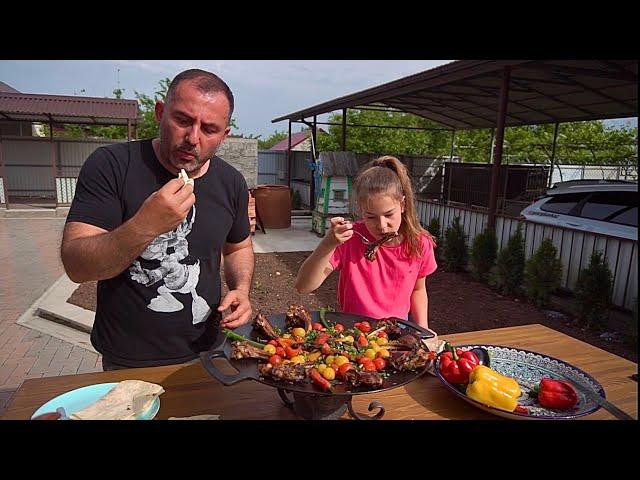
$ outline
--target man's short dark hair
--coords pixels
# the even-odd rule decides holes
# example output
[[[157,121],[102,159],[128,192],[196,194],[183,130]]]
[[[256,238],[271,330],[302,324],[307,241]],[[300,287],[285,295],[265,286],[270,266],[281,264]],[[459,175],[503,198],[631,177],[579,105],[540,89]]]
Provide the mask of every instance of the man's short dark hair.
[[[165,102],[169,102],[175,91],[179,83],[189,80],[193,80],[200,91],[206,94],[222,92],[226,97],[230,106],[227,122],[228,125],[231,121],[231,119],[234,108],[234,97],[230,88],[221,78],[214,74],[200,69],[189,69],[178,74],[172,81],[169,86],[166,97]]]

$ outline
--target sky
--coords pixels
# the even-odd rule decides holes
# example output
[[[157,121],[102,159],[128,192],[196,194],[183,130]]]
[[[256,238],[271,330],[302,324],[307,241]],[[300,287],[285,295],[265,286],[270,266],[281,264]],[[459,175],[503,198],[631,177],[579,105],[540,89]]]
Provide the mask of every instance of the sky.
[[[135,91],[152,96],[162,78],[171,78],[187,68],[200,68],[217,74],[229,85],[234,94],[236,107],[233,116],[238,129],[231,133],[267,137],[276,130],[287,131],[288,121],[272,123],[272,119],[342,96],[426,70],[450,62],[450,60],[222,60],[187,61],[167,60],[80,60],[74,61],[0,60],[0,80],[23,93],[70,95],[83,95],[97,97],[113,96],[113,89],[122,88],[124,98],[135,98]],[[299,131],[303,124],[292,124],[292,131]]]
[[[0,80],[23,93],[70,95],[83,95],[97,97],[113,96],[113,89],[120,88],[124,90],[123,97],[135,99],[135,91],[151,96],[163,78],[172,78],[181,71],[190,68],[200,68],[217,74],[228,84],[234,93],[236,106],[233,116],[238,129],[231,133],[267,137],[275,131],[287,131],[287,121],[272,123],[272,119],[330,100],[445,64],[452,60],[202,60],[72,60],[0,60]],[[302,124],[293,124],[292,129],[295,133],[302,128]],[[629,120],[612,122],[621,125],[629,124]],[[320,116],[319,121],[325,121],[327,116]],[[637,127],[637,118],[630,124]]]

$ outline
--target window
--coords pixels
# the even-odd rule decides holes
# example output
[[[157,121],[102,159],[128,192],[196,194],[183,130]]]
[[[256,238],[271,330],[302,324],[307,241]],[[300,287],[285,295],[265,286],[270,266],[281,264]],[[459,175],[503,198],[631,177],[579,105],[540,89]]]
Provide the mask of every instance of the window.
[[[542,204],[540,208],[544,211],[562,214],[567,214],[582,200],[590,193],[584,192],[586,193],[574,193],[552,196],[550,200]]]
[[[637,206],[637,193],[633,192],[628,192],[612,191],[610,192],[602,192],[594,193],[585,203],[580,214],[581,217],[598,220],[609,221],[609,217],[613,217],[619,213],[623,215],[623,211],[632,206]]]
[[[638,226],[638,207],[636,206],[622,212],[616,215],[609,220],[613,223],[636,227]]]
[[[334,190],[334,198],[333,196],[334,201],[339,201],[344,202],[345,200],[345,190]]]

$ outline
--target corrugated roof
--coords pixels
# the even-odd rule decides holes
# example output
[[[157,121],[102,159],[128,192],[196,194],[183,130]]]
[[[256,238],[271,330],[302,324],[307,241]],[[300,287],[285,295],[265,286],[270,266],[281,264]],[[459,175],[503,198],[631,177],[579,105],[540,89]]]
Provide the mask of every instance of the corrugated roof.
[[[34,121],[66,123],[126,124],[128,119],[134,124],[138,117],[138,100],[52,95],[12,93],[8,92],[0,92],[0,118],[17,121]]]
[[[293,133],[291,136],[291,146],[292,148],[297,145],[301,143],[309,137],[311,132],[308,130],[306,131]],[[274,145],[268,150],[279,151],[284,151],[288,150],[288,137]]]
[[[303,120],[310,117],[343,109],[377,105],[392,108],[426,118],[452,129],[492,128],[496,126],[503,68],[510,65],[511,71],[506,126],[511,126],[617,118],[637,117],[638,65],[637,60],[465,60],[453,62],[391,82],[332,100],[276,118],[272,122],[287,120]]]

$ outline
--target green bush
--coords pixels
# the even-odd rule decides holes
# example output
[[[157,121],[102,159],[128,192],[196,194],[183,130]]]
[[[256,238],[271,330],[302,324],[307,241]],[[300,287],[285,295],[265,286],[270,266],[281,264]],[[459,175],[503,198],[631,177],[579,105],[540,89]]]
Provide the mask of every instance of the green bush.
[[[499,288],[505,294],[515,294],[519,293],[523,281],[525,262],[524,241],[522,233],[522,225],[519,224],[517,230],[509,239],[506,247],[500,251],[491,278],[491,284]]]
[[[609,316],[609,309],[611,304],[612,284],[612,274],[604,260],[601,252],[597,251],[592,254],[588,267],[580,272],[575,289],[575,296],[578,308],[581,318],[585,324],[586,328],[596,328],[600,329],[605,327]]]
[[[473,279],[482,280],[486,279],[488,273],[493,266],[497,256],[497,238],[494,230],[488,228],[476,236],[473,242],[471,250],[471,266]]]
[[[441,260],[442,255],[441,253],[442,251],[440,235],[441,236],[439,219],[437,217],[433,217],[430,221],[426,229],[434,238],[436,242],[437,246],[434,251],[436,260],[439,263]]]
[[[557,258],[557,251],[550,238],[545,238],[532,257],[526,262],[525,271],[525,282],[528,298],[539,307],[544,307],[549,303],[550,295],[560,286],[562,274],[562,264],[559,258]]]
[[[460,223],[460,217],[455,217],[452,226],[446,229],[445,233],[444,248],[443,247],[445,268],[447,271],[454,272],[460,271],[464,269],[467,263],[468,253],[468,248],[466,242],[466,236]]]

